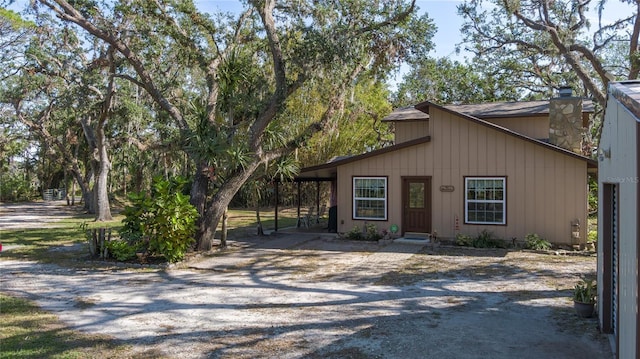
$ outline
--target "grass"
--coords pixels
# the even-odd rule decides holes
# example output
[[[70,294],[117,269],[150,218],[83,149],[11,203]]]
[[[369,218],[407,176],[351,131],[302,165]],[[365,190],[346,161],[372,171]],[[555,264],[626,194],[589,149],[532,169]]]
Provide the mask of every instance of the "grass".
[[[82,243],[86,242],[85,231],[82,227],[86,227],[86,229],[101,228],[109,228],[116,229],[120,227],[122,217],[116,216],[113,221],[107,222],[93,222],[91,216],[85,215],[74,215],[63,220],[50,223],[55,228],[35,228],[29,229],[7,230],[0,231],[0,239],[4,247],[12,245],[18,245],[18,247],[11,250],[2,252],[2,257],[7,258],[38,261],[45,263],[50,263],[65,264],[66,261],[73,258],[77,258],[78,253],[70,251],[57,251],[52,255],[51,248],[60,248],[78,243]]]
[[[98,335],[89,335],[66,329],[56,316],[40,309],[30,301],[24,299],[11,297],[0,293],[0,320],[3,324],[0,328],[0,339],[1,345],[0,358],[13,358],[17,359],[40,358],[130,358],[128,346],[119,344],[110,337]]]
[[[36,305],[27,300],[13,297],[0,293],[0,343],[0,358],[70,358],[112,358],[116,359],[136,357],[161,358],[161,355],[150,353],[131,355],[128,347],[107,336],[89,335],[67,329],[55,315],[39,309]],[[67,266],[84,266],[83,262],[76,259],[88,256],[88,250],[52,250],[86,242],[85,229],[102,228],[113,228],[115,237],[121,225],[122,216],[114,215],[114,221],[94,223],[91,215],[71,215],[66,219],[55,222],[55,228],[41,228],[0,231],[0,241],[4,246],[15,245],[20,246],[11,250],[2,252],[1,257],[22,260],[30,260]],[[228,227],[230,237],[256,233],[255,229],[257,224],[255,211],[235,209],[229,211]],[[279,228],[295,225],[297,220],[295,208],[279,212]],[[274,210],[266,210],[260,213],[264,229],[271,229],[275,227]],[[89,299],[77,298],[80,307],[91,307],[94,303]]]
[[[85,229],[104,228],[112,228],[113,236],[117,236],[117,231],[122,225],[123,215],[114,215],[114,220],[107,222],[94,222],[92,215],[74,215],[60,221],[52,222],[53,228],[41,228],[10,230],[0,231],[0,241],[5,247],[11,245],[20,245],[12,250],[2,252],[2,257],[6,258],[26,260],[32,260],[45,263],[54,263],[62,265],[70,265],[69,261],[78,258],[78,251],[57,251],[53,255],[51,249],[86,242]],[[255,210],[234,209],[229,210],[228,229],[230,238],[239,238],[243,236],[256,234],[257,223]],[[279,228],[295,226],[297,218],[295,209],[280,210],[278,221]],[[264,229],[275,229],[275,217],[273,209],[267,209],[261,212],[261,219]]]

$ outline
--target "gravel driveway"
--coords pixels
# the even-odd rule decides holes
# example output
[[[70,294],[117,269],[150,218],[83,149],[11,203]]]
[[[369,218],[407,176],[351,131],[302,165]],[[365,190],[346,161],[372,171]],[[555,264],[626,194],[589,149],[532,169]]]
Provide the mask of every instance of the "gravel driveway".
[[[595,257],[554,255],[445,247],[428,247],[397,243],[382,246],[375,243],[347,241],[307,234],[280,234],[232,242],[228,252],[198,258],[169,269],[133,269],[117,268],[80,270],[13,260],[0,260],[3,292],[36,300],[42,307],[55,313],[71,328],[91,333],[108,334],[131,346],[133,356],[185,358],[612,358],[608,341],[596,329],[597,320],[577,318],[569,299],[571,288],[582,274],[595,274]]]

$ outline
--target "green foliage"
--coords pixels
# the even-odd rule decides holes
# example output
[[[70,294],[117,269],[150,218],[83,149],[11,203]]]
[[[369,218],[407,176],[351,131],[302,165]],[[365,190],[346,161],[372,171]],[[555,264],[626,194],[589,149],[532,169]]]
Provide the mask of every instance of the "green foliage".
[[[461,234],[456,234],[456,245],[461,246],[471,246],[477,248],[506,248],[504,241],[493,237],[493,233],[487,230],[482,230],[476,237],[472,237],[467,235]]]
[[[132,244],[127,241],[119,240],[114,241],[107,241],[106,244],[107,249],[110,255],[119,261],[127,261],[132,259],[136,257],[136,252],[143,246],[139,245],[142,243]]]
[[[382,238],[382,235],[379,233],[376,225],[372,223],[370,223],[366,225],[366,229],[365,238],[368,240],[372,241],[376,241]]]
[[[358,225],[354,226],[352,230],[351,230],[345,234],[346,238],[350,240],[357,240],[376,241],[383,238],[382,234],[378,230],[376,224],[369,223],[365,225],[364,232]]]
[[[120,235],[132,245],[138,245],[141,241],[148,242],[148,251],[164,256],[170,262],[175,262],[181,260],[193,242],[196,229],[195,223],[198,215],[196,210],[189,202],[189,196],[181,193],[187,181],[181,177],[177,177],[167,181],[158,178],[154,179],[152,196],[147,196],[141,193],[130,195],[132,205],[125,208],[125,217]]]
[[[380,148],[393,143],[393,133],[388,123],[379,121],[393,110],[389,100],[390,94],[384,83],[366,78],[359,80],[356,84],[349,102],[345,106],[344,110],[332,120],[336,123],[327,130],[317,134],[308,141],[306,146],[302,147],[299,152],[300,162],[310,164],[324,163],[337,156],[362,153]],[[300,118],[319,119],[323,109],[321,104],[327,102],[327,93],[323,89],[327,84],[320,83],[289,100],[287,114],[291,119],[292,125],[298,122]]]
[[[145,223],[150,215],[153,203],[152,199],[141,191],[140,193],[133,193],[129,194],[130,206],[126,206],[122,212],[125,217],[122,221],[123,225],[119,231],[120,237],[132,244],[140,242],[143,238],[143,235]]]
[[[525,237],[525,248],[529,249],[538,250],[547,250],[552,248],[551,243],[546,240],[545,239],[540,237],[539,235],[534,233],[535,234],[527,234]]]
[[[397,107],[412,105],[427,100],[442,104],[477,103],[495,101],[510,101],[518,99],[518,92],[513,88],[508,88],[503,77],[508,75],[501,73],[494,73],[488,74],[479,69],[476,63],[470,64],[462,63],[445,58],[436,59],[430,58],[422,58],[412,66],[411,70],[403,77],[403,81],[399,84],[394,103]]]
[[[0,201],[6,201],[10,202],[15,201],[27,201],[36,198],[38,194],[35,188],[33,187],[31,182],[22,175],[22,173],[15,172],[11,172],[7,174],[0,175]],[[1,167],[0,171],[2,171]]]
[[[505,243],[501,240],[493,237],[493,233],[487,230],[482,230],[478,235],[473,242],[473,246],[476,248],[505,248]]]
[[[359,226],[354,226],[350,231],[346,233],[346,238],[350,240],[362,240],[365,238]]]
[[[588,233],[587,243],[596,243],[598,240],[598,234],[597,230],[590,230]]]
[[[469,247],[473,245],[473,238],[470,236],[464,234],[460,234],[460,233],[456,235],[456,239],[455,244],[459,246],[465,246]]]
[[[577,302],[584,303],[595,303],[597,296],[597,286],[595,280],[591,279],[583,279],[575,285],[574,290],[573,300]]]
[[[597,213],[598,207],[598,184],[596,176],[589,176],[588,186],[589,190],[588,195],[588,209],[590,214]]]

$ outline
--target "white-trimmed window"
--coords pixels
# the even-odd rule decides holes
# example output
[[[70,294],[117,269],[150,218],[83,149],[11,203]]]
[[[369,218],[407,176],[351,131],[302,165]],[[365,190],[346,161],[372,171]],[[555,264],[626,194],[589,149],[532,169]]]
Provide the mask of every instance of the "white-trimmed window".
[[[506,177],[465,177],[465,223],[472,224],[490,224],[501,225],[506,224]]]
[[[353,177],[353,219],[378,220],[387,220],[387,177]]]

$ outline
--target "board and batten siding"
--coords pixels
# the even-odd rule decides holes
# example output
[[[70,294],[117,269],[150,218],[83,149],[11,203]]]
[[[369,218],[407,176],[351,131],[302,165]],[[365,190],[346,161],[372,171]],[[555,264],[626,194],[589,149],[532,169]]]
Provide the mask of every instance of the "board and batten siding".
[[[408,121],[401,121],[395,123],[394,139],[396,144],[400,143],[405,142],[429,135],[429,121],[425,120],[419,121],[410,120]]]
[[[604,156],[599,162],[599,188],[602,189],[605,184],[613,184],[617,189],[617,240],[618,244],[617,279],[618,296],[617,301],[618,313],[615,325],[617,329],[619,347],[617,357],[622,358],[638,358],[640,354],[638,350],[638,306],[639,283],[638,270],[638,233],[639,229],[638,216],[638,181],[640,176],[638,166],[638,126],[635,116],[613,97],[609,96],[606,109],[600,145],[600,149],[608,152],[608,157]],[[604,283],[603,268],[598,267],[598,283]],[[603,246],[598,246],[599,266],[603,263]],[[603,228],[599,226],[599,243],[603,243]],[[599,211],[598,220],[599,225],[604,222],[602,211]],[[604,204],[603,191],[599,192],[599,203]],[[604,320],[600,311],[600,321]]]
[[[338,189],[348,193],[339,193],[338,232],[348,232],[356,226],[363,227],[364,221],[352,220],[352,177],[357,176],[386,176],[388,180],[388,221],[367,221],[377,225],[379,230],[387,229],[393,224],[402,226],[402,176],[432,176],[432,229],[442,238],[454,238],[457,233],[475,235],[484,229],[491,230],[498,238],[523,240],[526,233],[536,233],[554,243],[572,244],[579,241],[571,238],[571,223],[578,219],[580,223],[580,242],[584,244],[586,237],[587,203],[587,166],[586,162],[534,144],[436,108],[431,108],[430,132],[431,142],[401,149],[347,164],[338,167]],[[464,225],[464,176],[505,176],[507,189],[507,225]],[[454,192],[440,192],[442,185],[454,186]],[[458,217],[459,231],[453,228]],[[404,124],[397,123],[396,131]]]
[[[549,131],[550,121],[548,116],[508,118],[484,118],[484,120],[513,131],[534,139],[549,139]]]

